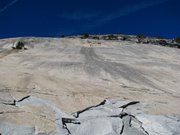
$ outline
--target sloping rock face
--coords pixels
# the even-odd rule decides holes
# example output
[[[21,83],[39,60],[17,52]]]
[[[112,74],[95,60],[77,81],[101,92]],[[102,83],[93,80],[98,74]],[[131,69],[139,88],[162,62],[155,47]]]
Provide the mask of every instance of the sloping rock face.
[[[0,119],[1,117],[0,126],[0,133],[3,135],[176,135],[180,134],[180,117],[174,116],[159,116],[145,114],[148,108],[146,104],[141,103],[138,101],[112,100],[110,99],[105,100],[98,105],[92,106],[76,112],[72,114],[68,114],[64,112],[58,108],[51,102],[34,97],[28,96],[17,101],[5,102],[0,104],[1,108],[4,105],[6,107],[6,111],[0,112]]]
[[[149,103],[153,106],[151,113],[156,114],[180,114],[180,109],[177,103],[180,102],[180,92],[178,88],[180,87],[180,49],[158,46],[148,44],[137,44],[136,42],[128,41],[110,41],[102,40],[82,39],[76,38],[65,38],[61,39],[45,38],[22,38],[6,39],[0,40],[0,101],[18,99],[27,95],[30,95],[44,99],[47,99],[53,102],[59,107],[68,112],[73,112],[100,102],[108,97],[113,98],[122,99],[137,100]],[[23,42],[28,50],[13,50],[12,47],[19,40]]]
[[[24,38],[4,39],[0,40],[0,133],[3,135],[25,135],[30,134],[38,135],[42,134],[55,135],[73,134],[77,135],[92,134],[99,135],[122,134],[127,135],[131,134],[174,135],[179,135],[179,120],[180,110],[179,106],[180,100],[180,92],[178,88],[180,87],[180,49],[160,46],[156,46],[151,44],[135,43],[137,41],[107,40],[82,39],[76,37],[72,38],[55,38]],[[25,44],[25,48],[21,50],[11,48],[17,41],[21,41]]]

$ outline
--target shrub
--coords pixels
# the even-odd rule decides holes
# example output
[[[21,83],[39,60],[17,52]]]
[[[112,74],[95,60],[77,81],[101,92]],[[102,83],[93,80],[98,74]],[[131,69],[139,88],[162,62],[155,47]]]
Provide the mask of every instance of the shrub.
[[[168,45],[167,44],[166,40],[161,39],[161,40],[156,41],[158,42],[158,44],[162,45],[166,46],[164,45]]]
[[[177,37],[175,40],[176,43],[180,43],[180,37]]]
[[[142,41],[143,40],[147,37],[143,34],[139,34],[137,35],[138,43],[141,43]]]
[[[117,40],[118,38],[118,36],[112,35],[108,35],[108,39],[111,40]]]
[[[107,40],[108,37],[106,36],[102,36],[103,41],[104,40]]]
[[[63,38],[66,36],[63,34],[62,33],[60,37]]]
[[[125,36],[123,36],[121,40],[125,41],[125,40],[129,39]]]
[[[83,37],[81,38],[85,39],[89,38],[89,34],[87,33],[83,34]]]
[[[98,39],[101,39],[97,36],[93,36],[92,39],[100,40]]]
[[[19,49],[17,50],[24,49],[25,49],[25,44],[23,42],[19,41],[15,44],[16,45],[11,48],[15,49]]]
[[[138,34],[137,37],[139,39],[145,39],[147,37],[143,34]]]
[[[144,39],[140,42],[144,44],[149,44],[151,41],[148,39]]]

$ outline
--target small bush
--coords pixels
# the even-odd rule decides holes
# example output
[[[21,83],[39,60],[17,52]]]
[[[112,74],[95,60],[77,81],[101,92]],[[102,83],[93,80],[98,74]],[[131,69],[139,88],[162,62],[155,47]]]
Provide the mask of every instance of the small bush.
[[[166,40],[161,39],[161,40],[156,41],[158,42],[158,44],[162,45],[166,46],[164,45],[168,45],[167,44]]]
[[[146,39],[145,39],[141,42],[144,44],[149,44],[150,42],[150,40]]]
[[[138,36],[137,34],[138,43],[140,43],[147,37],[143,34],[139,34]]]
[[[109,38],[106,36],[102,36],[103,41],[104,40],[107,40]]]
[[[87,33],[83,34],[83,37],[81,38],[85,39],[89,38],[89,34]]]
[[[118,36],[112,35],[108,35],[108,39],[111,40],[118,40]]]
[[[145,39],[147,37],[143,34],[138,34],[137,37],[139,39]]]
[[[125,36],[123,36],[121,40],[125,41],[125,40],[129,39]]]
[[[98,39],[101,39],[97,36],[93,36],[92,39],[100,40]]]
[[[64,38],[66,36],[63,34],[59,36],[61,37],[59,38]]]
[[[14,49],[19,49],[17,50],[25,49],[25,44],[23,42],[19,41],[18,41],[15,46],[11,47]]]
[[[176,43],[180,43],[180,37],[177,37],[175,40]]]

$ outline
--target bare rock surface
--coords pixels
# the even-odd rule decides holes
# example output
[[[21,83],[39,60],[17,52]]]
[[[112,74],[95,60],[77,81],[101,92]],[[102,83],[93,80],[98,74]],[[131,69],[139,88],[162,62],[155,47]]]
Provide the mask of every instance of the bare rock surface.
[[[39,135],[63,135],[67,134],[84,135],[142,135],[176,135],[180,134],[179,128],[180,110],[179,106],[180,100],[180,60],[180,49],[153,45],[149,44],[137,44],[136,42],[113,40],[114,41],[73,38],[35,38],[18,38],[4,39],[0,40],[0,133],[3,135],[26,135],[30,134]],[[13,50],[12,47],[20,39],[25,45],[26,50]]]
[[[71,114],[67,114],[60,109],[55,106],[51,102],[34,97],[30,96],[27,96],[18,101],[14,101],[10,103],[1,103],[10,107],[6,108],[16,107],[10,112],[1,112],[0,117],[7,117],[1,120],[0,124],[0,128],[1,134],[6,135],[12,134],[17,135],[28,135],[26,134],[37,135],[74,135],[165,135],[180,134],[180,118],[176,116],[158,116],[146,114],[148,108],[146,104],[141,103],[137,101],[113,100],[108,99],[104,101],[97,105],[89,107]],[[53,112],[46,113],[46,109],[32,110],[37,107],[38,108],[47,108]],[[31,120],[35,117],[41,117],[41,120]],[[25,117],[23,118],[17,118],[17,116],[13,114],[18,113],[20,117]],[[29,115],[28,113],[34,113],[33,115]],[[6,115],[9,113],[11,116]],[[16,123],[14,120],[12,119],[16,119]],[[21,123],[18,122],[21,121]]]

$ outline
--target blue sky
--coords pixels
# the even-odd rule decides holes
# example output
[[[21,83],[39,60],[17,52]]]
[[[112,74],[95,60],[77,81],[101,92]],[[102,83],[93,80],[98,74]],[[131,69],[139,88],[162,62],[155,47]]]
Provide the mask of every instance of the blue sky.
[[[69,35],[76,35],[85,33],[96,34],[111,34],[115,33],[130,34],[138,34],[142,33],[148,36],[159,36],[167,38],[172,38],[180,36],[180,0],[91,0],[87,1],[79,0],[0,0],[0,38],[27,36],[53,37],[57,37],[62,34]]]

